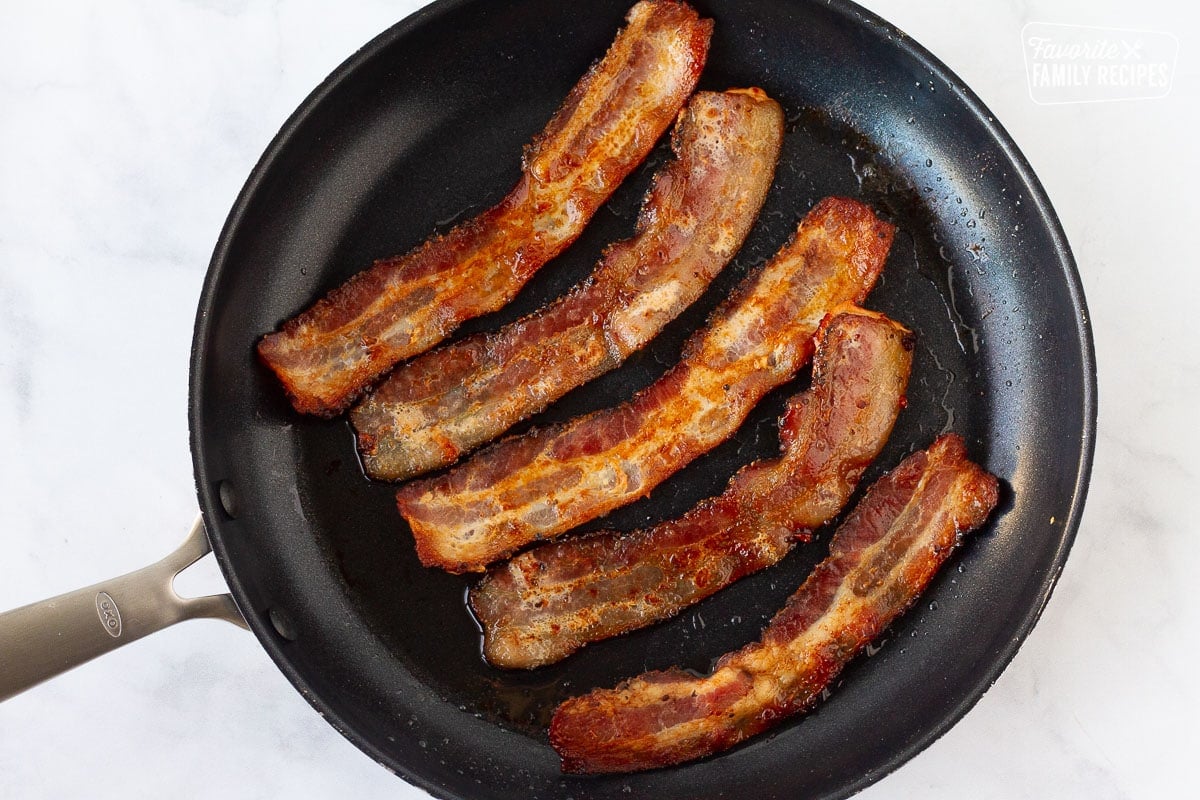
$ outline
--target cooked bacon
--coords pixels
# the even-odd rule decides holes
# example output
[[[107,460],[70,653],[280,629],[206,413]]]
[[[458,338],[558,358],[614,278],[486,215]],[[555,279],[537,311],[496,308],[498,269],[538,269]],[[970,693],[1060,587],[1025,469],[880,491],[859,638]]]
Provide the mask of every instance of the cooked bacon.
[[[965,534],[982,524],[997,502],[997,480],[967,459],[962,439],[952,434],[940,437],[927,451],[914,453],[871,489],[832,539],[830,554],[813,572],[763,632],[761,640],[722,657],[711,675],[699,678],[679,670],[647,673],[609,690],[598,690],[562,703],[553,717],[549,735],[566,772],[626,772],[674,764],[719,752],[812,705],[847,662],[876,637],[918,597]]]
[[[659,172],[643,206],[634,237],[609,248],[590,278],[554,303],[492,334],[478,335],[424,355],[399,368],[350,413],[367,473],[375,479],[399,480],[452,463],[462,454],[500,435],[513,424],[544,409],[568,391],[618,366],[696,299],[740,247],[760,209],[771,183],[783,133],[783,110],[759,89],[697,93],[680,116],[671,142],[677,157]]]
[[[813,354],[813,337],[823,316],[843,302],[861,302],[881,271],[895,230],[864,205],[841,197],[822,200],[802,221],[792,241],[762,269],[750,277],[685,346],[682,361],[626,404],[580,417],[565,424],[510,438],[476,455],[448,473],[406,485],[397,493],[398,508],[410,525],[422,563],[456,572],[477,570],[535,540],[549,538],[643,496],[678,469],[729,437],[764,393],[791,379]]]
[[[533,668],[559,660],[584,645],[666,619],[746,575],[777,563],[797,541],[807,541],[813,529],[835,517],[887,440],[901,406],[911,365],[912,336],[905,328],[875,313],[849,307],[826,319],[818,335],[812,388],[791,400],[781,423],[782,458],[754,463],[736,474],[722,495],[705,500],[679,519],[629,534],[609,532],[539,546],[492,570],[470,594],[471,605],[484,630],[484,654],[492,665],[513,668]]]
[[[711,20],[701,20],[690,6],[674,0],[644,0],[633,7],[609,51],[576,85],[558,112],[525,154],[521,179],[500,204],[403,256],[379,261],[259,342],[258,355],[279,377],[298,411],[331,417],[343,410],[369,385],[394,364],[433,347],[466,320],[504,306],[538,269],[576,239],[599,206],[648,153],[692,92],[705,61],[712,27]]]

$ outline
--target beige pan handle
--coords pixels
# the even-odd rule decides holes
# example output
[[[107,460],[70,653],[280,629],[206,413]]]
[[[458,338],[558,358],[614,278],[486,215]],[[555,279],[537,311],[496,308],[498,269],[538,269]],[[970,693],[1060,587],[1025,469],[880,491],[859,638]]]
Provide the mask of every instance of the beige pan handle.
[[[247,627],[230,594],[184,599],[173,590],[174,576],[211,551],[202,520],[198,517],[182,545],[161,561],[122,576],[0,614],[0,701],[94,658],[175,623],[194,618],[216,618]]]

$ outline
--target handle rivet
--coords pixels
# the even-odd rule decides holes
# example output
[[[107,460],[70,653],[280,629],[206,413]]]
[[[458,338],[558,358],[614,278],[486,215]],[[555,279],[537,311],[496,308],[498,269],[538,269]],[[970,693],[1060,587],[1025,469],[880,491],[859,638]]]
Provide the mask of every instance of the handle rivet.
[[[276,608],[272,608],[268,610],[268,617],[277,634],[286,641],[294,641],[296,637],[295,629],[289,617],[283,612]]]
[[[233,488],[229,481],[222,481],[218,482],[217,489],[220,504],[226,515],[231,519],[236,519],[237,515],[237,499]]]

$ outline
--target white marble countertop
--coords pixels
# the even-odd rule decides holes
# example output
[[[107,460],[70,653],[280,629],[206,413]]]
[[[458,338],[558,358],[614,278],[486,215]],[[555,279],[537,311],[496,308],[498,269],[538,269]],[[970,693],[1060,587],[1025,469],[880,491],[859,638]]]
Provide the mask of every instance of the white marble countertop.
[[[195,307],[212,246],[242,182],[283,120],[318,82],[361,44],[420,5],[420,0],[281,3],[262,0],[98,0],[65,4],[0,4],[0,602],[2,610],[115,575],[159,558],[181,538],[196,511],[186,421],[188,355]],[[1200,571],[1200,519],[1189,506],[1197,481],[1200,427],[1186,410],[1200,399],[1200,361],[1189,324],[1197,298],[1194,187],[1197,166],[1199,16],[1180,0],[1011,0],[1000,2],[869,0],[867,5],[935,52],[981,96],[1023,149],[1049,192],[1076,253],[1094,325],[1101,388],[1098,447],[1088,509],[1064,574],[1039,625],[999,681],[955,728],[899,771],[863,793],[863,798],[1156,798],[1184,796],[1192,778],[1200,700],[1191,672],[1200,654],[1200,604],[1187,586]],[[424,797],[357,751],[312,712],[250,636],[221,622],[193,622],[159,633],[0,705],[0,796],[17,798],[116,797],[272,798],[284,796]],[[1019,31],[1030,20],[1168,31],[1179,37],[1179,60],[1170,97],[1157,100],[1053,106],[1035,105],[1027,88]],[[185,584],[200,593],[223,585],[211,558]]]

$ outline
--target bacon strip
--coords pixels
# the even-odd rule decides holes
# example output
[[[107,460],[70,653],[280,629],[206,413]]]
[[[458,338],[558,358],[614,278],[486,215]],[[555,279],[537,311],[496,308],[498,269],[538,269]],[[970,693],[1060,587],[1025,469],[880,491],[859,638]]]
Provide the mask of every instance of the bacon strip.
[[[682,362],[625,404],[497,443],[445,475],[410,483],[397,493],[398,508],[411,527],[421,562],[454,572],[477,571],[534,540],[549,538],[643,496],[678,469],[730,436],[765,393],[791,379],[813,354],[813,335],[824,315],[843,302],[861,302],[881,271],[895,230],[864,205],[849,199],[829,198],[819,203],[802,221],[792,241],[761,270],[747,279],[704,329],[694,334],[685,346]]]
[[[807,541],[813,529],[828,522],[845,504],[862,474],[886,443],[903,401],[911,364],[912,336],[905,328],[878,314],[850,307],[825,320],[818,336],[812,389],[792,399],[781,422],[782,458],[754,463],[737,473],[721,496],[705,500],[679,519],[629,534],[610,532],[539,546],[492,570],[470,593],[470,603],[484,630],[484,654],[493,666],[533,668],[557,661],[587,643],[614,636],[668,618],[744,576],[776,563],[799,541]]]
[[[441,237],[433,238],[404,256],[383,260],[354,277],[258,344],[259,357],[280,377],[297,411],[334,417],[392,365],[434,346],[466,320],[503,307],[538,269],[576,239],[599,206],[645,157],[694,89],[706,58],[713,22],[700,19],[690,6],[674,0],[644,0],[633,7],[607,54],[579,81],[551,122],[526,152],[520,181],[499,204]]]
[[[967,459],[962,440],[953,434],[940,437],[928,451],[914,453],[874,486],[834,536],[829,557],[821,563],[765,629],[760,641],[722,657],[713,673],[701,679],[680,670],[647,673],[609,690],[597,690],[559,705],[551,724],[550,737],[566,772],[626,772],[674,764],[720,752],[810,706],[850,659],[877,636],[919,596],[965,533],[981,525],[997,502],[997,480]]]
[[[681,115],[671,139],[676,158],[659,172],[643,206],[634,237],[610,247],[589,279],[555,302],[496,333],[475,336],[424,355],[399,368],[350,413],[367,473],[375,479],[399,480],[453,463],[460,455],[496,437],[517,422],[543,410],[568,391],[618,366],[696,299],[740,247],[755,220],[771,184],[783,134],[783,115],[779,105],[757,89],[697,93]]]

